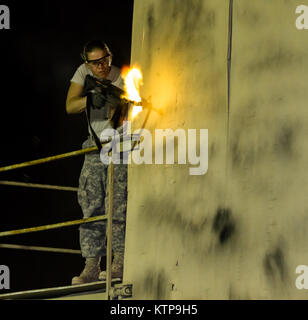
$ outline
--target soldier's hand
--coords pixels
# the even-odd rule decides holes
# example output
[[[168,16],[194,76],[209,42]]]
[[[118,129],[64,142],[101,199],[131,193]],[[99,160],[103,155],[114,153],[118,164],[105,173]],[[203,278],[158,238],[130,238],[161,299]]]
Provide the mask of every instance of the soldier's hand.
[[[98,92],[93,92],[91,96],[92,104],[90,105],[92,105],[94,109],[100,109],[104,106],[106,102],[106,98],[103,94]]]

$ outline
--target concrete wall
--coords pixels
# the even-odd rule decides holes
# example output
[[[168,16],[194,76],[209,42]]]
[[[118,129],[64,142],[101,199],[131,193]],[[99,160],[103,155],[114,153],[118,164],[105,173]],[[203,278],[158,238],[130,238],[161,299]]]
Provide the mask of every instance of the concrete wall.
[[[228,108],[228,82],[227,63],[229,20],[229,0],[135,0],[132,45],[132,61],[141,67],[144,77],[143,96],[151,99],[153,106],[161,110],[161,115],[153,110],[145,126],[154,135],[155,129],[208,129],[209,161],[208,173],[201,175],[189,175],[190,164],[139,165],[132,163],[129,169],[127,228],[124,281],[133,283],[134,299],[254,299],[307,298],[308,292],[295,288],[296,266],[308,263],[308,254],[306,248],[308,229],[306,196],[308,177],[306,173],[308,151],[304,148],[308,122],[306,76],[308,44],[304,41],[308,32],[295,29],[295,11],[298,1],[268,0],[249,1],[234,0],[233,20],[230,103]],[[133,129],[142,128],[148,110],[144,110],[134,121]]]

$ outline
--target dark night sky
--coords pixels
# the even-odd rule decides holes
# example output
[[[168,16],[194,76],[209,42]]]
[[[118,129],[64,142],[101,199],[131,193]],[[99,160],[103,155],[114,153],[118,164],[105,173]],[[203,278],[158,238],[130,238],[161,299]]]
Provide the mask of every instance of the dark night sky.
[[[65,1],[3,1],[10,9],[11,30],[0,30],[1,92],[1,103],[0,130],[2,144],[0,160],[0,167],[81,149],[82,141],[86,139],[87,133],[86,121],[83,115],[67,115],[65,111],[65,102],[69,81],[77,67],[82,63],[80,53],[85,42],[95,38],[103,39],[109,46],[114,55],[113,64],[120,67],[129,64],[133,8],[133,0],[95,0],[87,2]],[[1,231],[30,227],[82,218],[82,213],[77,201],[77,196],[75,192],[45,190],[6,186],[0,186],[1,212]],[[51,253],[6,249],[0,249],[0,263],[9,266],[11,273],[11,289],[5,292],[69,285],[72,277],[79,274],[83,266],[83,261],[79,255]],[[8,180],[68,186],[77,186],[83,158],[81,156],[73,158],[7,172],[0,174],[0,180]],[[1,238],[0,243],[12,243],[29,245],[79,249],[78,226]]]

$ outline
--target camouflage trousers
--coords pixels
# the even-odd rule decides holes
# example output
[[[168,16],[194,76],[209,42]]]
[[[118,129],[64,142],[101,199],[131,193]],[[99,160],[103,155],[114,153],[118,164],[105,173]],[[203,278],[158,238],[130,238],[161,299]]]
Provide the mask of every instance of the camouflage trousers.
[[[86,154],[84,162],[79,179],[78,202],[82,209],[84,218],[107,214],[108,204],[108,165],[102,163],[98,152],[94,153]],[[112,249],[114,253],[124,253],[125,233],[127,194],[127,165],[123,164],[114,164],[114,186],[112,236]],[[82,255],[85,258],[102,256],[106,254],[106,220],[81,224],[79,228],[80,234],[80,244]],[[84,143],[83,148],[89,146]]]

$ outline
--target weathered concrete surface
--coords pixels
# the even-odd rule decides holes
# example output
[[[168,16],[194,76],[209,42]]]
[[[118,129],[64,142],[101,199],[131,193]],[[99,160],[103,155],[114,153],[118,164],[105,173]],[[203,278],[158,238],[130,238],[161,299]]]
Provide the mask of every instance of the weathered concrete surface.
[[[306,88],[307,82],[308,55],[307,32],[297,30],[295,26],[295,9],[300,3],[296,1],[241,1],[235,1],[234,17],[231,84],[230,133],[228,160],[229,173],[227,177],[228,191],[228,203],[237,219],[239,237],[234,253],[238,260],[238,278],[229,278],[235,297],[260,298],[308,298],[308,292],[298,290],[295,285],[296,275],[295,270],[298,265],[308,264],[307,239],[308,233],[307,197],[308,183],[307,169],[308,165],[308,151],[305,147],[307,136],[308,112],[307,107],[308,93]]]
[[[162,116],[153,111],[145,127],[154,134],[154,129],[209,129],[209,167],[206,175],[192,176],[188,171],[192,164],[162,165],[131,165],[129,169],[129,190],[124,281],[134,285],[134,299],[255,299],[306,298],[308,294],[295,288],[296,266],[308,263],[307,242],[307,159],[308,151],[304,148],[307,131],[308,114],[306,103],[308,97],[306,72],[308,45],[305,41],[308,32],[295,29],[295,9],[298,1],[266,0],[251,1],[239,0],[234,1],[230,111],[227,102],[227,66],[229,1],[204,0],[135,0],[132,48],[132,62],[140,66],[144,75],[143,97],[150,97],[154,106],[162,111]],[[134,128],[142,128],[146,110],[133,123]]]

